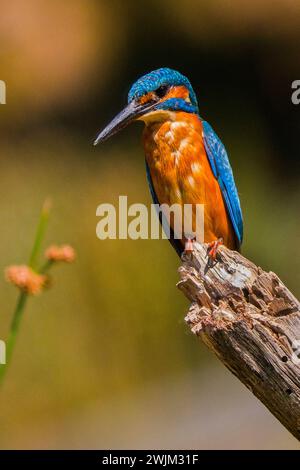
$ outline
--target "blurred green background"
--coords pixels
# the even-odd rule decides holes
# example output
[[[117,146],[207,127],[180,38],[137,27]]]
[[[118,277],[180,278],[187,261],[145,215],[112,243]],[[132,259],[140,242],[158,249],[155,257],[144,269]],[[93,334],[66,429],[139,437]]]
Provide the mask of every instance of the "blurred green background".
[[[7,104],[0,106],[0,153],[1,272],[6,265],[27,262],[41,206],[47,196],[51,196],[54,205],[45,244],[68,242],[76,248],[77,260],[74,265],[55,268],[53,288],[29,302],[16,349],[0,398],[0,448],[299,448],[297,443],[255,398],[190,333],[183,320],[189,304],[176,288],[179,260],[167,241],[101,241],[96,238],[96,207],[103,202],[116,203],[119,195],[128,195],[129,202],[151,203],[145,176],[140,124],[131,127],[104,145],[94,149],[91,143],[100,128],[123,107],[129,87],[137,77],[155,68],[167,66],[177,69],[189,77],[198,95],[201,115],[211,123],[227,147],[237,182],[245,219],[245,238],[243,253],[265,269],[275,271],[296,295],[300,296],[299,218],[299,152],[300,108],[291,104],[291,82],[299,77],[300,2],[289,0],[241,2],[237,0],[167,0],[123,1],[75,0],[63,3],[57,0],[2,0],[0,22],[0,78],[7,84]],[[6,339],[17,292],[1,279],[1,298],[0,339]]]

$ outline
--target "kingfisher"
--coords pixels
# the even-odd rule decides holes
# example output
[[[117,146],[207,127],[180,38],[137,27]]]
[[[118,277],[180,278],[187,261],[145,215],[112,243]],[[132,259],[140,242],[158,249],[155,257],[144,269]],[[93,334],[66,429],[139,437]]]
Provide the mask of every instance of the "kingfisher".
[[[147,177],[153,201],[156,205],[189,204],[194,208],[196,204],[202,204],[204,208],[204,242],[208,244],[208,256],[215,261],[218,247],[222,244],[233,250],[239,250],[243,237],[243,220],[240,202],[230,163],[225,147],[209,123],[200,117],[196,95],[189,80],[179,72],[169,68],[160,68],[141,77],[131,87],[128,94],[128,104],[99,134],[93,145],[104,141],[134,121],[141,120],[145,123],[143,135]],[[180,257],[184,251],[193,252],[193,239],[183,236],[179,240],[174,234],[174,227],[170,219],[170,241]],[[193,227],[195,227],[195,210],[191,213]]]

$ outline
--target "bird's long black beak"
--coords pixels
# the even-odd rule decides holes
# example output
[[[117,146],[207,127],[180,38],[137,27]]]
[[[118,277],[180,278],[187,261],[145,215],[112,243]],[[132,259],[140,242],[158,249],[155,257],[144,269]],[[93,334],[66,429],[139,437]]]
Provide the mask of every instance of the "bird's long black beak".
[[[133,121],[147,112],[152,109],[156,105],[152,101],[151,103],[139,104],[136,100],[132,100],[107,126],[101,131],[94,142],[94,146],[95,145],[106,140],[115,134],[122,129],[126,127]]]

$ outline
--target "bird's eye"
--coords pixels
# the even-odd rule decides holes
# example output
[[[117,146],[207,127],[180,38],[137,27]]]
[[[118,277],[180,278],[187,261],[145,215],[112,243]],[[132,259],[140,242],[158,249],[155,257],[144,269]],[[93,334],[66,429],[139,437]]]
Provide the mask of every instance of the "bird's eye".
[[[155,90],[155,93],[158,98],[162,98],[166,94],[170,87],[167,85],[161,85],[160,87]]]

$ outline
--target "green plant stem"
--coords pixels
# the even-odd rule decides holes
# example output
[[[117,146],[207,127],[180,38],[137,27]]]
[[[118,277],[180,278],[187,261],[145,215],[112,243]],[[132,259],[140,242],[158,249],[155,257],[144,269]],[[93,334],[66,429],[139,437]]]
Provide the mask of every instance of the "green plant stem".
[[[37,260],[45,233],[49,217],[50,210],[51,206],[50,200],[46,200],[43,205],[37,229],[33,246],[29,261],[29,266],[34,269],[36,268]]]
[[[50,268],[54,263],[54,261],[52,260],[47,260],[41,268],[40,268],[38,272],[41,274],[45,274]]]
[[[12,356],[21,321],[28,296],[27,292],[20,292],[13,316],[8,339],[6,343],[6,364],[0,365],[0,386],[2,383]],[[45,233],[49,217],[50,207],[50,202],[46,200],[42,208],[31,254],[29,262],[29,266],[35,270],[41,246]],[[44,273],[49,269],[52,263],[47,261],[40,271]]]
[[[28,296],[28,294],[24,292],[20,292],[19,296],[13,316],[13,319],[11,325],[10,332],[8,340],[6,344],[6,364],[0,365],[0,384],[2,384],[8,366],[10,362],[15,343],[24,309]]]

